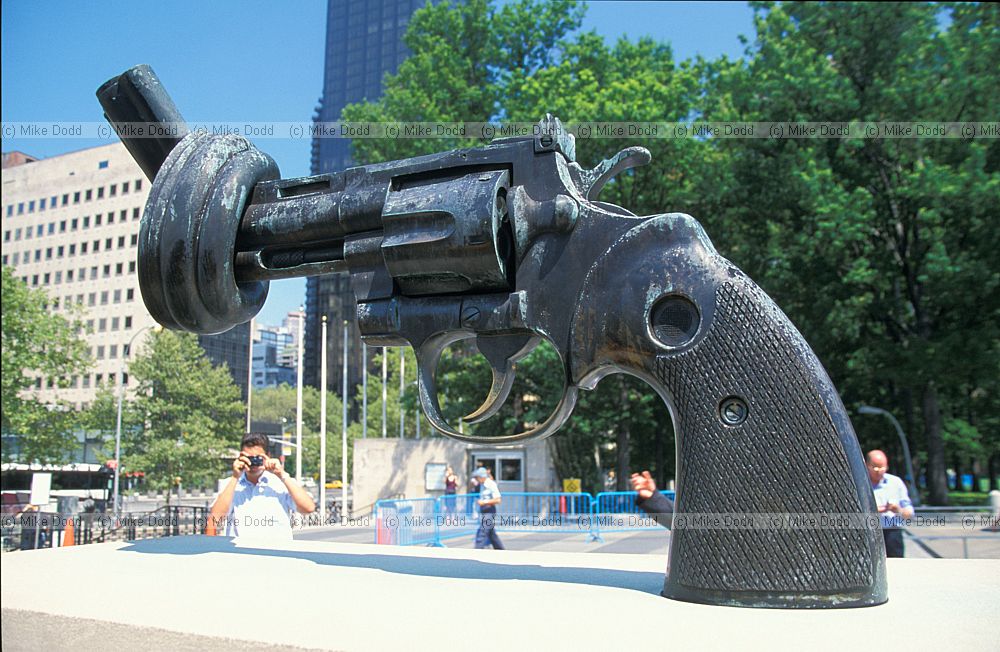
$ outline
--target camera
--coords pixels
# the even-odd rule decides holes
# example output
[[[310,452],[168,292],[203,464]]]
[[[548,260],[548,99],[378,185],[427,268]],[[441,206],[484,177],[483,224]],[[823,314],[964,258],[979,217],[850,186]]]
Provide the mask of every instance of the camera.
[[[248,456],[249,462],[251,467],[258,467],[263,466],[264,462],[264,456],[260,455],[255,455],[253,456]]]

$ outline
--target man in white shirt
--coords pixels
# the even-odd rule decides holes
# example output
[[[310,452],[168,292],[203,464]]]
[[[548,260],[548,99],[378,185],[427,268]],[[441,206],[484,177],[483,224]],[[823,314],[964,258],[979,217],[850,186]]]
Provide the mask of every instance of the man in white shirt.
[[[292,537],[290,512],[295,511],[305,514],[315,511],[315,504],[312,498],[282,467],[281,460],[267,456],[268,437],[260,433],[248,433],[242,438],[240,454],[233,463],[231,477],[212,505],[210,515],[219,532],[224,521],[226,536],[290,541]]]
[[[475,538],[475,548],[480,549],[492,545],[494,549],[501,550],[505,549],[495,530],[496,507],[501,501],[501,495],[497,483],[493,480],[485,467],[480,467],[472,474],[480,484],[479,498],[477,502],[480,509],[480,525]]]
[[[888,463],[886,454],[880,450],[871,450],[867,456],[867,469],[872,488],[881,518],[881,522],[887,557],[904,557],[904,547],[902,531],[904,521],[913,517],[914,512],[905,483],[897,476],[887,473]]]

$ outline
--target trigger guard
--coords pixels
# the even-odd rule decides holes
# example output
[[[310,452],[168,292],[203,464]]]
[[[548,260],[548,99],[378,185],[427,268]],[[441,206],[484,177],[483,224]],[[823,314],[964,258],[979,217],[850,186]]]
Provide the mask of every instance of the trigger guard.
[[[442,416],[437,398],[436,379],[436,363],[444,349],[452,343],[468,337],[466,333],[445,333],[430,338],[418,347],[414,347],[418,365],[418,394],[422,409],[431,426],[443,435],[461,442],[473,444],[508,445],[544,439],[558,431],[572,413],[578,397],[578,387],[568,384],[558,405],[545,421],[534,428],[520,433],[496,436],[483,436],[467,435],[454,430]],[[426,364],[432,360],[433,365]]]

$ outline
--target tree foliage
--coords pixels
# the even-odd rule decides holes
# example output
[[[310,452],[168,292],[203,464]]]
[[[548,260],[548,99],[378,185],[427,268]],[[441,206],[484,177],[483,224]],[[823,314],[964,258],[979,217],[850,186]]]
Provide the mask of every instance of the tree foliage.
[[[49,299],[43,290],[33,290],[13,275],[12,269],[4,265],[2,272],[2,400],[0,404],[3,433],[17,438],[18,457],[21,461],[51,463],[68,460],[77,444],[72,431],[76,424],[76,415],[68,404],[59,402],[44,404],[31,392],[39,378],[47,385],[51,379],[57,387],[68,387],[72,376],[85,372],[90,367],[90,358],[85,343],[79,335],[82,329],[74,314],[70,319],[48,310]],[[12,458],[13,452],[5,448],[2,455],[5,461]]]
[[[797,139],[630,139],[620,145],[646,145],[655,156],[651,167],[624,174],[607,186],[602,197],[640,214],[681,211],[698,216],[718,248],[762,285],[801,329],[829,371],[849,408],[867,402],[900,414],[936,502],[945,502],[945,464],[974,459],[1000,463],[1000,267],[998,263],[997,198],[1000,194],[1000,147],[995,140],[851,138]],[[499,6],[477,0],[463,4],[430,6],[416,13],[406,38],[413,54],[388,81],[380,101],[346,107],[343,117],[350,120],[536,120],[549,111],[568,121],[674,121],[692,119],[755,121],[989,121],[1000,104],[1000,11],[991,4],[863,3],[755,3],[755,31],[742,58],[675,62],[668,45],[647,39],[606,44],[597,34],[579,32],[581,9],[571,2],[512,2]],[[596,457],[628,427],[632,441],[625,443],[633,466],[672,472],[669,417],[657,398],[640,383],[608,379],[592,394],[585,393],[567,428],[553,440],[560,474],[597,479]],[[471,430],[504,432],[543,419],[562,391],[556,352],[542,347],[521,363],[511,402],[496,419]],[[458,347],[442,359],[443,411],[454,421],[490,383],[486,361]],[[354,142],[357,160],[375,161],[426,153],[478,141],[363,139]],[[897,460],[900,452],[887,422],[856,418],[862,445],[886,447]],[[614,139],[577,141],[578,160],[589,164],[614,152]]]
[[[122,472],[144,472],[148,488],[159,489],[171,487],[179,476],[183,485],[214,487],[216,480],[226,474],[244,431],[245,405],[240,399],[239,391],[225,366],[213,366],[193,334],[154,330],[146,336],[143,346],[129,365],[128,400],[123,411],[122,434]],[[90,420],[92,427],[102,422],[109,433],[114,431],[114,397],[110,387],[106,387],[92,406]]]

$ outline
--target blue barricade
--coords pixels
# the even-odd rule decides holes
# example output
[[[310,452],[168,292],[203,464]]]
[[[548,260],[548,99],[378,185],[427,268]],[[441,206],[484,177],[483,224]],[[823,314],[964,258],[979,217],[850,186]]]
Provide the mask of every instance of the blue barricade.
[[[653,518],[645,513],[637,504],[637,494],[633,491],[601,492],[595,497],[592,518],[592,526],[591,535],[593,540],[601,540],[601,532],[641,531],[660,527]],[[662,491],[663,494],[672,500],[676,497],[674,491]]]
[[[574,533],[588,533],[592,540],[601,540],[601,532],[641,531],[660,527],[653,518],[645,514],[636,504],[636,492],[603,492],[594,497],[588,493],[536,492],[505,492],[496,514],[496,530],[509,532],[534,531]],[[428,498],[379,500],[374,505],[375,543],[392,545],[426,545],[443,546],[445,540],[474,535],[479,526],[478,494],[459,494]],[[676,493],[665,490],[665,496],[673,499]]]

